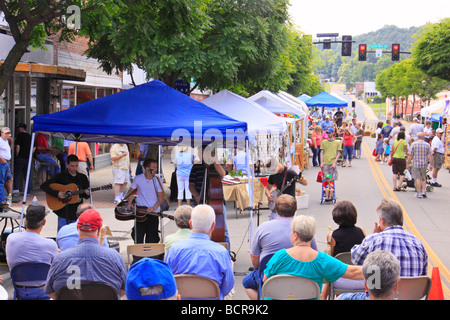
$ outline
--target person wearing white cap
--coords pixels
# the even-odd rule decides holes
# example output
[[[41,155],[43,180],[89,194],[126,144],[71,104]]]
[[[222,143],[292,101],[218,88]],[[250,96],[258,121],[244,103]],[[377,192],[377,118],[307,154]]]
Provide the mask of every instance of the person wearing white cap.
[[[433,139],[431,143],[431,150],[433,155],[432,160],[431,166],[432,168],[432,181],[431,185],[435,187],[441,187],[442,185],[437,182],[437,178],[438,172],[441,168],[443,164],[445,151],[444,145],[441,138],[444,132],[443,129],[439,128],[436,131],[436,135]]]
[[[5,188],[8,194],[12,194],[12,187],[13,179],[10,167],[11,153],[11,144],[12,142],[10,129],[8,127],[4,127],[1,129],[0,148],[0,203],[6,204]]]

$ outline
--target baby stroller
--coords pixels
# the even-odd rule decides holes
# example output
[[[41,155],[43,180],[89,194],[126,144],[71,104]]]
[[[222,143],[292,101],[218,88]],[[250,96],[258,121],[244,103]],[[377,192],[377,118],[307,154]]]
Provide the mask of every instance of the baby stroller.
[[[335,176],[335,172],[333,169],[333,174],[327,174],[325,175],[323,171],[321,171],[322,181],[321,186],[322,190],[321,195],[321,200],[320,204],[328,203],[332,203],[335,204],[336,202],[336,195]],[[326,189],[329,188],[328,190]]]
[[[405,177],[403,185],[400,187],[404,190],[405,190],[409,187],[410,188],[415,189],[415,184],[414,180],[411,176],[411,175],[406,174]],[[430,170],[427,169],[426,178],[426,190],[427,192],[431,192],[435,189],[434,188],[431,184]]]

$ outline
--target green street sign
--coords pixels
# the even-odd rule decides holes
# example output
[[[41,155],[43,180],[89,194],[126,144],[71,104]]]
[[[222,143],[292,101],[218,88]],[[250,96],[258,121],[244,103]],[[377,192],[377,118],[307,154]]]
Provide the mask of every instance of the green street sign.
[[[387,45],[373,44],[369,44],[369,49],[387,49],[390,47]]]

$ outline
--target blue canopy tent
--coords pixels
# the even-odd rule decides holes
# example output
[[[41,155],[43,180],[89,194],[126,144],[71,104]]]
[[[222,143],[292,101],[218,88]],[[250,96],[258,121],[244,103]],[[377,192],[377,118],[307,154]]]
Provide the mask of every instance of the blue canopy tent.
[[[324,91],[320,93],[305,101],[306,105],[309,107],[321,107],[332,108],[343,107],[347,107],[348,103],[344,101]]]
[[[48,134],[70,140],[90,142],[131,143],[136,143],[166,145],[176,145],[181,141],[180,137],[188,137],[192,139],[207,140],[212,136],[222,134],[222,137],[235,133],[235,140],[246,140],[247,123],[233,119],[178,91],[157,80],[155,80],[125,91],[90,101],[56,113],[33,116],[33,131]]]
[[[175,145],[179,144],[197,146],[213,142],[226,145],[233,144],[237,141],[247,141],[247,123],[235,120],[176,90],[157,80],[154,80],[131,89],[84,103],[63,111],[50,114],[37,115],[32,118],[33,122],[32,146],[33,146],[36,132],[75,141],[117,143],[136,143],[166,145]],[[27,175],[25,191],[28,187],[31,165],[29,165]],[[23,206],[26,202],[26,192],[23,199]],[[29,164],[32,159],[32,152],[30,152]],[[22,208],[21,224],[24,209]]]

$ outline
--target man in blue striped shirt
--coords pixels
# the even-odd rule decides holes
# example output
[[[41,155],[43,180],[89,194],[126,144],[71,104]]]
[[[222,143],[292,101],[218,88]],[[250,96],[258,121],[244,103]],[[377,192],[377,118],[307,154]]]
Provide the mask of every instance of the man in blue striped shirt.
[[[427,274],[428,260],[428,256],[424,246],[420,240],[403,229],[403,213],[399,204],[393,200],[389,199],[383,199],[377,210],[379,214],[379,224],[375,223],[374,233],[366,237],[360,245],[355,245],[351,250],[352,261],[356,265],[362,265],[367,255],[371,252],[378,250],[383,250],[390,251],[400,261],[401,267],[400,277],[422,276]]]

